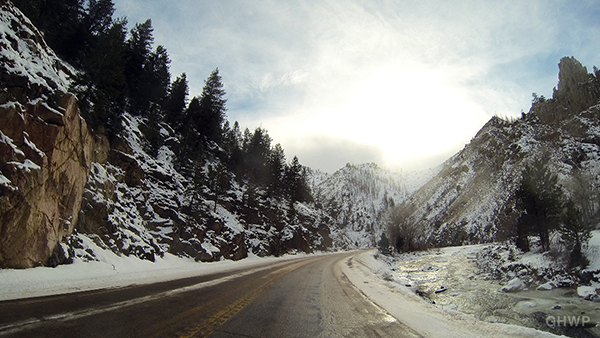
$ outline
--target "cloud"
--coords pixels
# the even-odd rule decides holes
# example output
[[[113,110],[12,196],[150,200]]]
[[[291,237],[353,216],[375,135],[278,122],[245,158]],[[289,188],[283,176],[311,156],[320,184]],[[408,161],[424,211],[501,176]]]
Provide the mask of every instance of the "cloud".
[[[384,163],[385,158],[383,152],[378,147],[358,142],[352,139],[347,139],[332,137],[330,135],[323,134],[319,135],[308,135],[299,139],[291,140],[287,145],[286,151],[289,160],[294,156],[298,156],[301,163],[307,166],[327,172],[331,173],[342,167],[347,163]]]
[[[393,165],[413,165],[421,159],[425,163],[432,158],[448,157],[461,148],[493,114],[516,116],[529,109],[532,91],[548,96],[556,84],[558,59],[565,55],[573,55],[590,67],[598,53],[594,47],[600,34],[599,14],[594,1],[565,2],[561,1],[507,1],[495,2],[467,1],[455,2],[441,1],[313,1],[293,2],[269,0],[253,2],[239,0],[225,2],[181,0],[166,7],[162,1],[115,0],[119,13],[137,22],[151,16],[155,29],[155,42],[166,46],[171,56],[173,75],[187,71],[192,96],[200,93],[204,80],[215,67],[219,67],[228,95],[229,118],[251,128],[261,125],[289,152],[303,153],[301,159],[322,158],[314,163],[359,162],[371,158]]]
[[[274,78],[274,76],[272,73],[268,73],[263,76],[258,87],[261,92],[264,92],[274,87],[282,87],[294,85],[299,84],[303,82],[307,79],[307,73],[300,70],[291,71],[284,74],[278,78]]]

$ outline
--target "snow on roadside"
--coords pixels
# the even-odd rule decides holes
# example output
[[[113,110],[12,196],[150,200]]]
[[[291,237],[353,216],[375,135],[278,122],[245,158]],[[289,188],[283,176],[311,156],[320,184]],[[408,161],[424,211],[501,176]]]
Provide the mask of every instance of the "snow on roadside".
[[[290,255],[285,255],[281,257],[260,257],[251,255],[247,258],[239,261],[226,260],[208,263],[204,262],[196,262],[192,259],[178,257],[171,254],[165,254],[163,258],[157,256],[155,262],[140,259],[133,256],[118,256],[111,251],[95,246],[94,251],[97,261],[85,262],[77,258],[72,265],[60,265],[54,268],[46,267],[40,267],[28,269],[0,269],[0,301],[70,293],[100,289],[125,287],[130,285],[149,284],[184,278],[232,271],[241,268],[257,268],[270,263],[305,258],[306,254]],[[89,247],[94,244],[86,243]]]
[[[380,275],[390,268],[387,263],[374,258],[372,250],[353,257],[343,265],[343,271],[352,283],[361,290],[364,294],[394,317],[426,337],[537,337],[560,337],[551,333],[529,328],[508,324],[483,322],[472,316],[450,309],[443,309],[425,301],[409,288],[394,281],[384,280]]]

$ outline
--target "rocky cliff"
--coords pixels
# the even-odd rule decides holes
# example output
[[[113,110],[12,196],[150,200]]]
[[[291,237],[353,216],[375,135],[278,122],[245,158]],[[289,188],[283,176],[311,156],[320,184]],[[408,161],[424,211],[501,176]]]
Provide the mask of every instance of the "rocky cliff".
[[[59,242],[66,236],[70,235],[77,221],[82,195],[92,160],[93,138],[89,133],[85,122],[80,116],[76,98],[67,92],[69,76],[74,72],[57,57],[45,43],[41,35],[26,18],[7,1],[0,1],[0,75],[2,85],[0,89],[0,267],[15,267],[22,268],[55,263],[53,256],[60,252]]]

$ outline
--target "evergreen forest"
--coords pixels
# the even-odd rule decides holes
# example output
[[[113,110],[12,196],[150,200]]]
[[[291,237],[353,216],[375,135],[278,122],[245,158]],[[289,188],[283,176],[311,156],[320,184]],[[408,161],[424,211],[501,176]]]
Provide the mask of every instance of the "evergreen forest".
[[[13,0],[14,4],[43,32],[46,43],[63,59],[77,70],[69,90],[77,95],[82,115],[95,134],[106,136],[111,142],[118,139],[123,127],[123,115],[141,116],[145,122],[140,128],[144,134],[146,152],[155,155],[165,142],[177,142],[175,163],[179,171],[192,177],[198,186],[210,186],[217,204],[219,194],[223,194],[234,179],[265,190],[269,196],[286,198],[291,202],[312,200],[306,181],[305,170],[296,156],[288,164],[281,144],[275,144],[264,128],[242,130],[237,121],[232,124],[227,120],[226,93],[218,67],[208,75],[201,94],[190,98],[186,72],[172,79],[169,54],[164,46],[154,44],[152,20],[137,23],[129,30],[127,18],[115,18],[115,4],[110,0],[67,0],[58,2],[46,0]],[[175,140],[164,135],[178,135]]]

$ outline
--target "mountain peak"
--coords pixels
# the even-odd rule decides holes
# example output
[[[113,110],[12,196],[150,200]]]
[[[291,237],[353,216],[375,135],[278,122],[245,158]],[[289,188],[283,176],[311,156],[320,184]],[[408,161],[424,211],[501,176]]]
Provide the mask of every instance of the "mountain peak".
[[[563,121],[588,108],[598,104],[600,97],[600,81],[595,74],[589,74],[586,67],[585,67],[573,57],[563,57],[560,61],[558,66],[559,70],[559,82],[553,91],[553,95],[551,99],[547,99],[542,96],[538,97],[534,92],[534,100],[530,112],[534,116],[539,117],[539,121],[546,124],[550,124]]]
[[[589,74],[586,67],[573,57],[563,57],[558,64],[559,72],[558,76],[559,80],[556,91],[554,93],[553,98],[558,100],[559,99],[564,98],[571,92],[580,90],[582,86],[588,83],[594,79],[593,75]]]

